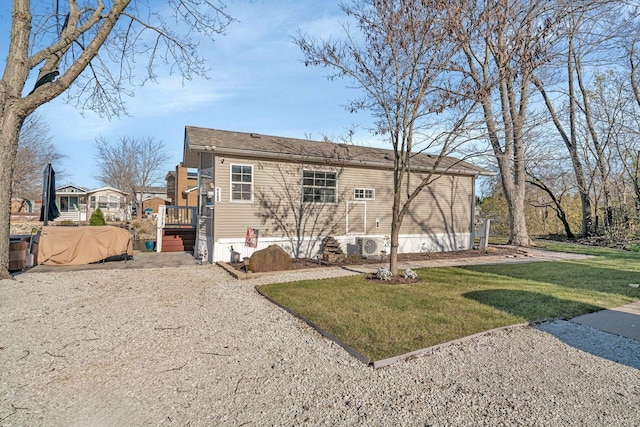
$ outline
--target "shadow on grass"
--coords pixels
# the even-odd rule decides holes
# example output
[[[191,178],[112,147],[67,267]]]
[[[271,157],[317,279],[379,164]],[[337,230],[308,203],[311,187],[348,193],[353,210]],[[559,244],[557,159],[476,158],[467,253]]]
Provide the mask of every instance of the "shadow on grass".
[[[473,291],[462,294],[463,297],[474,300],[485,305],[491,306],[506,313],[523,318],[530,322],[553,318],[561,318],[568,319],[576,316],[601,310],[603,307],[572,300],[562,299],[546,294],[521,290],[501,289],[490,289],[486,290]]]

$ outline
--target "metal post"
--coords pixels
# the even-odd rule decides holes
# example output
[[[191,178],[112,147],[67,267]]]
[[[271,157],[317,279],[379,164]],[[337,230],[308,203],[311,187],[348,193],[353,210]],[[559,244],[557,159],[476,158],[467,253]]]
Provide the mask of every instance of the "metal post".
[[[488,244],[489,233],[490,227],[490,219],[484,219],[483,222],[482,235],[480,239],[479,248],[480,250],[484,250],[487,248]]]

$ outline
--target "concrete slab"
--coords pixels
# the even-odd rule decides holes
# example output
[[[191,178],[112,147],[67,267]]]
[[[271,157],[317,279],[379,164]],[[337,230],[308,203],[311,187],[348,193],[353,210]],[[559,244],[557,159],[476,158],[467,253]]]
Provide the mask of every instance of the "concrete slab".
[[[636,302],[617,308],[604,310],[576,317],[569,321],[591,327],[604,331],[640,341],[640,302]]]
[[[153,268],[194,266],[196,263],[193,255],[189,252],[142,252],[134,251],[133,259],[125,261],[121,260],[104,262],[75,266],[58,266],[38,265],[22,273],[35,273],[58,272],[88,270],[123,269],[144,269]]]

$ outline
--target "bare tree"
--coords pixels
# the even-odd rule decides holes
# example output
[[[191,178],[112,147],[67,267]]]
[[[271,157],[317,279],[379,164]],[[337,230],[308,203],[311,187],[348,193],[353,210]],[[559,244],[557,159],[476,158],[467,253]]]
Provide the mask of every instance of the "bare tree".
[[[433,118],[455,103],[447,74],[451,67],[451,59],[457,50],[457,43],[449,36],[452,18],[448,0],[427,0],[420,2],[389,0],[361,0],[342,7],[344,11],[356,24],[361,33],[353,35],[346,24],[344,38],[340,40],[317,40],[306,35],[299,35],[296,42],[304,54],[305,64],[327,68],[333,71],[329,78],[348,78],[360,92],[361,96],[352,100],[349,105],[350,111],[369,110],[377,120],[373,133],[385,137],[393,148],[394,156],[392,221],[391,232],[390,271],[397,275],[397,254],[400,228],[412,202],[428,184],[441,175],[440,165],[455,141],[450,132],[443,132],[440,139],[434,135],[434,129],[438,129]],[[414,155],[425,150],[435,150],[433,170],[421,177],[412,173],[411,162]]]
[[[95,143],[97,151],[96,157],[98,169],[98,173],[93,178],[106,185],[125,191],[129,193],[128,202],[137,201],[137,211],[141,213],[142,205],[142,195],[148,188],[161,180],[164,164],[169,158],[164,149],[164,143],[149,137],[140,139],[122,137],[118,143],[111,145],[108,141],[99,136]]]
[[[598,87],[594,92],[589,83],[602,67],[610,68],[620,56],[617,44],[629,36],[631,24],[637,13],[624,2],[614,1],[589,0],[578,2],[566,2],[566,8],[557,28],[558,34],[555,41],[554,60],[537,73],[532,79],[542,96],[552,122],[568,151],[581,201],[582,209],[581,235],[586,236],[597,231],[594,222],[594,201],[597,205],[600,200],[594,200],[594,182],[592,178],[597,178],[600,183],[597,187],[608,219],[611,208],[609,184],[609,166],[607,156],[613,128],[603,129],[601,120],[610,113],[618,114],[620,110],[609,112],[598,110]]]
[[[78,0],[33,2],[29,0],[13,0],[8,54],[0,86],[0,182],[12,182],[20,132],[26,118],[39,107],[66,92],[82,108],[89,108],[108,116],[122,112],[125,89],[134,79],[136,62],[140,57],[147,58],[143,81],[155,79],[157,66],[166,65],[186,78],[206,74],[207,70],[202,59],[197,54],[197,33],[210,37],[223,33],[231,19],[225,12],[224,4],[218,0],[166,0],[167,8],[158,8],[157,2],[153,4],[140,0]],[[11,186],[0,186],[0,278],[8,277]],[[36,77],[34,88],[25,88],[29,77]],[[161,15],[168,10],[172,12],[171,16]]]
[[[48,133],[49,129],[47,125],[38,114],[31,114],[26,120],[21,130],[12,185],[12,196],[33,200],[38,199],[42,193],[42,172],[48,163],[55,165],[64,157],[54,146]],[[64,177],[64,171],[56,166],[56,174],[58,179]]]
[[[555,2],[542,2],[523,0],[499,0],[490,2],[480,1],[458,1],[461,11],[456,33],[462,44],[463,55],[459,62],[469,85],[480,104],[486,127],[486,134],[492,148],[500,173],[502,189],[508,206],[510,227],[510,243],[521,246],[528,246],[532,244],[527,228],[525,213],[526,175],[526,152],[525,133],[528,126],[529,109],[533,72],[549,60],[547,48],[555,32],[558,16],[562,11]]]

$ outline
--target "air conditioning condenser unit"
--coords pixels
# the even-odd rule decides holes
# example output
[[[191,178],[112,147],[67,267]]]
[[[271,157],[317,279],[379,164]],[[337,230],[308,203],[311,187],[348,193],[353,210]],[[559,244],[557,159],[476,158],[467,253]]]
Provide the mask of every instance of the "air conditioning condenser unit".
[[[357,237],[356,242],[357,246],[359,255],[364,256],[370,256],[379,255],[382,248],[382,243],[380,239],[368,237]]]

